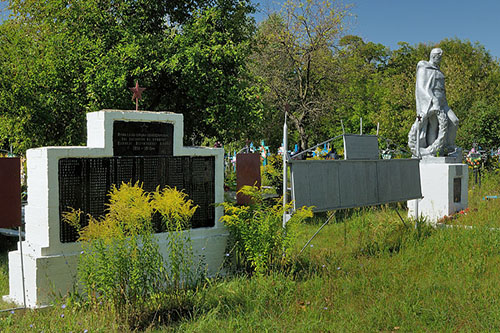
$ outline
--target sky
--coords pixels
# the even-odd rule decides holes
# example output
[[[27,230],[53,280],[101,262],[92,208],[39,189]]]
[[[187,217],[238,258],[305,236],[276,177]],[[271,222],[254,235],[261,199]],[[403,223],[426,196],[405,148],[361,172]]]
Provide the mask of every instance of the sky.
[[[8,5],[8,2],[3,0],[0,0],[0,22],[1,22],[8,17],[8,11],[7,13],[6,9]]]
[[[403,41],[413,45],[420,43],[435,44],[445,38],[457,38],[470,41],[473,43],[478,42],[488,50],[492,56],[500,59],[500,0],[396,0],[344,0],[343,4],[353,4],[350,11],[353,16],[350,29],[346,33],[361,36],[365,42],[380,43],[394,50],[398,48],[398,42]],[[283,0],[278,1],[268,0],[254,0],[264,12],[269,8],[279,9]],[[262,13],[257,13],[256,18],[257,22],[266,16]]]

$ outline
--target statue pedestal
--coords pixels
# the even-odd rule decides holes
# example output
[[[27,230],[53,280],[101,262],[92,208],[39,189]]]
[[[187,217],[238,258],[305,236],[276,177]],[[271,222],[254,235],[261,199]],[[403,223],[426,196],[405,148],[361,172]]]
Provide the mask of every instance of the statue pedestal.
[[[421,186],[423,199],[418,199],[418,216],[427,218],[428,222],[435,224],[438,220],[447,215],[451,215],[468,207],[468,166],[458,162],[457,158],[443,157],[427,157],[421,159],[420,166],[420,170]],[[416,200],[408,200],[408,217],[416,217]]]

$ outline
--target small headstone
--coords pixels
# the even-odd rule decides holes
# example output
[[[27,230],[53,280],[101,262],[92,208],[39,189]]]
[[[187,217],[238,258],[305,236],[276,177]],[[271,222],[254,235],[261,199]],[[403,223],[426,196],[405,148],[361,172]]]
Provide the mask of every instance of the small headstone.
[[[366,135],[344,134],[344,156],[346,160],[379,160],[378,140],[377,136],[371,135]]]
[[[251,186],[257,186],[259,189],[261,185],[260,160],[260,155],[257,153],[244,153],[236,155],[236,165],[237,187],[238,192],[244,185]],[[249,205],[251,202],[251,198],[247,196],[237,192],[237,204],[242,205]]]
[[[0,192],[0,228],[6,228],[17,227],[21,225],[21,199],[20,158],[0,158],[0,185],[1,183]]]

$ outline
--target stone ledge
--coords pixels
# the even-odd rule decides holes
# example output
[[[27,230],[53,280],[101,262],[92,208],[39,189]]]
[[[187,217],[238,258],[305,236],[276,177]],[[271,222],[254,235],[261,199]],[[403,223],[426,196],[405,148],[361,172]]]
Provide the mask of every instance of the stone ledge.
[[[455,156],[437,157],[425,156],[421,158],[421,163],[425,163],[444,164],[449,164],[462,163],[461,156]]]

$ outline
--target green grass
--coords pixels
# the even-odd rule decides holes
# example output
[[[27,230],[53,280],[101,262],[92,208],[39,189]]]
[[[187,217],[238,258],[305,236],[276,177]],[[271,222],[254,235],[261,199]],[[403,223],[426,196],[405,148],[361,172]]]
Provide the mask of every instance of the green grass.
[[[394,206],[351,211],[347,214],[337,213],[337,218],[325,227],[301,255],[296,254],[324,220],[324,216],[302,226],[295,249],[296,257],[289,269],[260,277],[235,276],[209,281],[196,292],[180,297],[177,308],[170,309],[170,323],[157,324],[153,317],[142,330],[190,332],[232,331],[259,332],[264,331],[295,332],[336,331],[340,332],[407,331],[496,331],[500,329],[500,231],[493,228],[500,228],[500,200],[481,200],[484,195],[500,194],[500,176],[488,176],[483,182],[483,188],[471,188],[469,199],[472,210],[449,223],[459,225],[475,225],[473,229],[458,228],[434,229],[423,226],[415,231],[409,221],[406,228],[397,215]],[[117,315],[105,308],[87,309],[69,304],[63,309],[62,304],[72,300],[60,300],[54,307],[43,310],[0,314],[0,332],[36,331],[55,332],[82,332],[85,328],[91,332],[127,331]],[[1,256],[0,265],[0,293],[7,294],[6,261]]]
[[[0,236],[0,296],[8,294],[9,287],[8,270],[8,251],[15,250],[16,246],[16,239],[12,237]],[[0,310],[14,307],[17,305],[6,302],[0,297]]]

